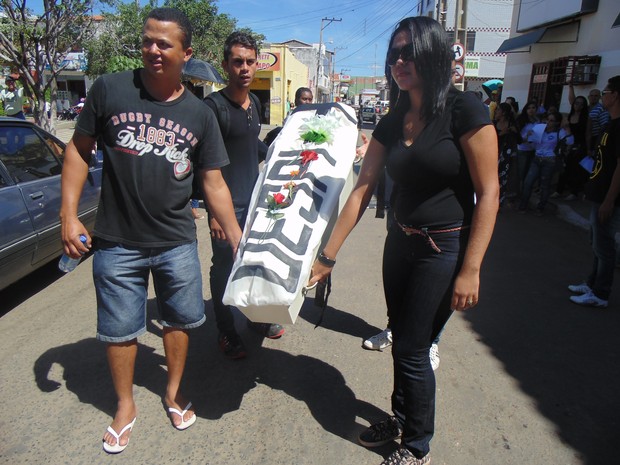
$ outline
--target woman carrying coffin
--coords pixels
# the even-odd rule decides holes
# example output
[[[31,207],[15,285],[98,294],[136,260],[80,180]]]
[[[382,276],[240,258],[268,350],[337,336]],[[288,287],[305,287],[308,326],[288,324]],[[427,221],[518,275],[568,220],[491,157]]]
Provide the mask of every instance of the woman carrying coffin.
[[[386,76],[390,84],[390,111],[379,123],[370,142],[357,183],[339,217],[333,233],[314,265],[310,285],[326,279],[335,263],[339,249],[366,209],[378,178],[385,166],[398,187],[390,214],[396,215],[385,242],[383,265],[384,288],[393,334],[394,389],[392,395],[393,416],[369,428],[360,435],[360,443],[368,447],[379,446],[402,437],[401,447],[385,460],[384,464],[430,464],[430,441],[434,432],[435,380],[429,359],[430,345],[453,311],[469,309],[478,303],[480,267],[491,237],[498,208],[497,138],[486,108],[474,94],[458,92],[451,84],[452,49],[446,33],[436,21],[425,17],[413,17],[402,20],[392,35],[386,61]]]

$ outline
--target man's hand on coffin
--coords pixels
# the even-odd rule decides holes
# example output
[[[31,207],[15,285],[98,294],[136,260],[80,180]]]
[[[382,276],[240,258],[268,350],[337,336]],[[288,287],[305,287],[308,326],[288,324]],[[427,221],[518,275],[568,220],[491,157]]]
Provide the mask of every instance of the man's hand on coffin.
[[[209,226],[210,228],[210,232],[211,236],[217,239],[226,240],[226,236],[224,231],[220,225],[215,218],[211,217]]]
[[[356,148],[356,156],[354,162],[355,163],[359,163],[364,158],[369,144],[369,140],[367,136],[363,133],[361,133],[362,145]]]

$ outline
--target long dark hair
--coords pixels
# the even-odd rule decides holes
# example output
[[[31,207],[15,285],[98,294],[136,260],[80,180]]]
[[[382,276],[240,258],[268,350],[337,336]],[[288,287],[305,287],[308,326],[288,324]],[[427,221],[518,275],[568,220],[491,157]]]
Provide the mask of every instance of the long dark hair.
[[[390,38],[389,47],[391,48],[396,35],[402,31],[410,31],[413,47],[413,61],[416,72],[422,83],[423,88],[422,97],[421,115],[427,123],[443,112],[451,85],[453,53],[451,44],[445,31],[437,21],[424,16],[404,18],[397,26]],[[392,76],[391,68],[387,63],[386,56],[385,73],[390,88],[389,95],[390,108],[398,114],[404,114],[410,106],[408,92],[400,90]]]
[[[588,111],[588,102],[586,98],[582,96],[577,96],[574,100],[569,113],[568,118],[569,122],[572,117],[575,113],[575,104],[578,100],[582,100],[583,102],[581,111],[579,113],[578,124],[586,124],[589,116]]]
[[[538,106],[536,100],[529,100],[523,108],[521,112],[518,116],[516,120],[517,128],[521,131],[525,126],[531,122],[527,113],[528,107],[533,105],[537,112]],[[537,121],[539,117],[535,116]]]

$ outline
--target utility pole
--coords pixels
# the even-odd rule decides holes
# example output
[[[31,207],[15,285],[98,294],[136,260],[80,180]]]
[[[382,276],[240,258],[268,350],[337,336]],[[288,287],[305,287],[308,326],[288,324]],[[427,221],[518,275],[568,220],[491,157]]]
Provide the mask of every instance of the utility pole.
[[[336,52],[339,50],[343,50],[348,48],[346,47],[334,47],[333,55],[332,60],[330,77],[331,75],[330,90],[331,90],[330,95],[330,102],[334,102],[334,92],[335,84],[333,80],[333,77],[335,73],[336,69]]]
[[[444,30],[446,29],[446,7],[445,0],[438,0],[437,5],[437,7],[436,20],[440,23]]]
[[[322,46],[323,30],[333,22],[336,21],[340,22],[343,19],[327,18],[322,18],[321,21],[320,38],[318,50],[317,61],[317,69],[315,87],[315,100],[317,103],[321,103],[319,93],[319,84],[321,64]],[[329,21],[324,27],[323,24],[324,21]]]
[[[460,42],[467,52],[467,0],[456,0],[455,10],[454,35],[454,43]],[[462,82],[455,85],[459,90],[464,90],[465,86],[465,79],[463,75]],[[464,56],[462,60],[463,68],[465,70],[465,61],[466,57]]]

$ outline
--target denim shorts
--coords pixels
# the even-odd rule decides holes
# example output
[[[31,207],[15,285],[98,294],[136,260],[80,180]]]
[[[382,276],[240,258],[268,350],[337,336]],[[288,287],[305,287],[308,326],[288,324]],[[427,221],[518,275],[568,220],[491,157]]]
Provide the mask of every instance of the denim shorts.
[[[202,287],[202,278],[197,249],[197,242],[173,247],[145,248],[129,247],[97,238],[94,246],[93,273],[97,299],[97,339],[102,341],[116,343],[132,340],[146,332],[149,273],[152,274],[156,297],[160,323],[165,327],[188,329],[200,326],[205,320],[205,314]]]

